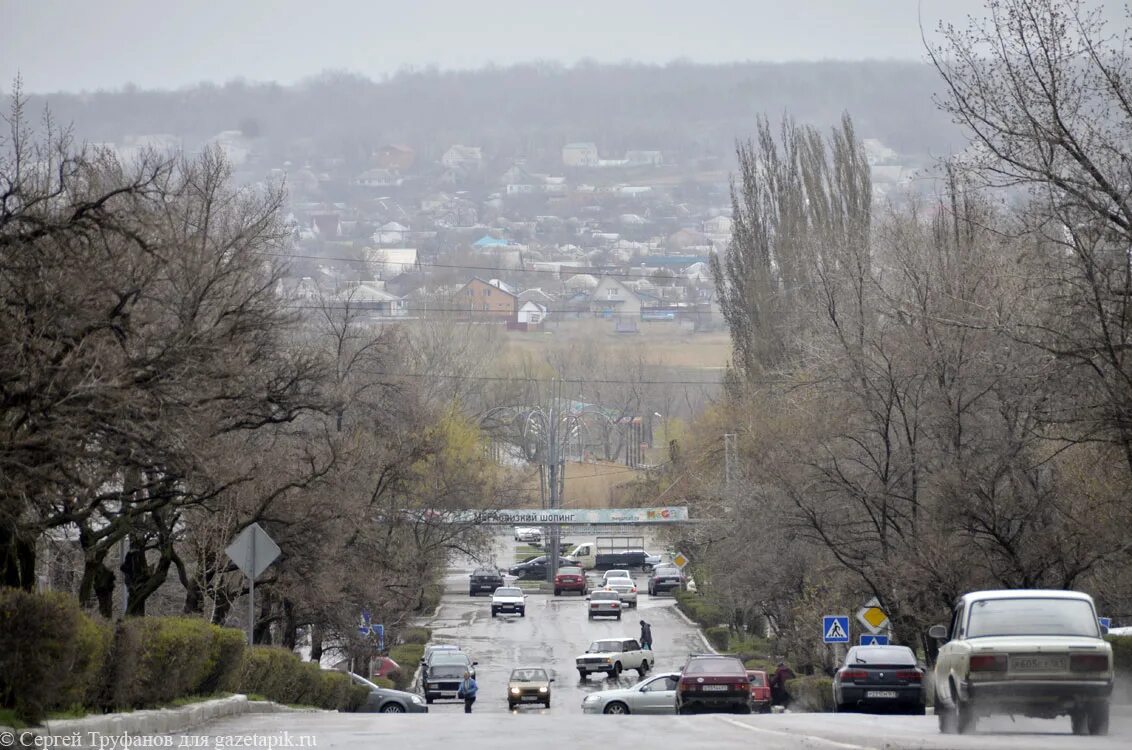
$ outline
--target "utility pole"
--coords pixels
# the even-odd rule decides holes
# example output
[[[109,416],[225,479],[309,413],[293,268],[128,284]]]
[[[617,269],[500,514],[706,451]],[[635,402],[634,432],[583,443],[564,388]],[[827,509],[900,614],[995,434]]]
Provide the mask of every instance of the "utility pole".
[[[561,417],[559,413],[561,389],[560,381],[554,380],[551,389],[551,402],[546,433],[548,438],[547,453],[549,488],[549,507],[552,511],[561,507],[565,467],[560,463],[559,434]],[[549,542],[546,547],[547,559],[547,581],[553,583],[557,571],[560,546],[560,524],[551,523],[549,527]]]

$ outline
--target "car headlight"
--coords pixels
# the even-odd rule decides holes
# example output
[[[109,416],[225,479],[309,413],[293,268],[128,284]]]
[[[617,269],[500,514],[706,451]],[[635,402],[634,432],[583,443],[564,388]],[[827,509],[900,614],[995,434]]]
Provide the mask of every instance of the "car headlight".
[[[411,695],[411,701],[416,704],[423,704],[424,700],[418,695]]]
[[[606,658],[604,659],[605,663],[612,663],[612,658]]]
[[[595,694],[591,694],[586,696],[583,700],[583,705],[588,704],[593,704],[601,701],[601,697]]]
[[[540,687],[539,690],[540,693],[546,693],[548,692],[548,688],[546,687]]]
[[[510,690],[511,693],[516,695],[520,693],[520,689],[517,687],[512,687]]]

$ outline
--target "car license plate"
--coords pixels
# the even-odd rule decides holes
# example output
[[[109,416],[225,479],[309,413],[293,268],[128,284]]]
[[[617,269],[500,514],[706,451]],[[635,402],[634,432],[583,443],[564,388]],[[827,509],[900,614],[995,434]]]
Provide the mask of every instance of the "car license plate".
[[[429,685],[430,689],[437,690],[439,690],[441,686],[437,683],[432,683]]]
[[[728,689],[728,685],[704,685],[702,689],[705,691],[711,691],[713,692],[718,691],[722,692]]]
[[[1023,656],[1010,656],[1009,664],[1011,671],[1034,672],[1044,672],[1067,671],[1068,667],[1068,657],[1063,655],[1027,655]]]
[[[866,698],[893,699],[897,697],[897,693],[894,691],[866,691]]]
[[[524,701],[530,701],[534,702],[539,700],[538,696],[530,695],[526,696],[523,696],[522,699]]]

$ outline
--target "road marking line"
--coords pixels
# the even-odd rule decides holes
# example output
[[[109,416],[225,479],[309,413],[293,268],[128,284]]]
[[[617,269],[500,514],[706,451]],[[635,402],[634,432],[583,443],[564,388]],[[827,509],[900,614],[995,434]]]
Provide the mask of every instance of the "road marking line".
[[[754,726],[738,720],[726,717],[719,717],[720,721],[754,732],[774,735],[796,739],[805,739],[831,747],[846,750],[875,750],[867,746],[844,743],[813,735],[769,729]]]

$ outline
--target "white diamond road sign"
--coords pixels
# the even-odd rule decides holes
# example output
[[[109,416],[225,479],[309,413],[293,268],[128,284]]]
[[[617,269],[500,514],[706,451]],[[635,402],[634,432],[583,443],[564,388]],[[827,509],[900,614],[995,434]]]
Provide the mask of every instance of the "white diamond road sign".
[[[242,572],[254,581],[282,552],[278,546],[262,528],[258,523],[254,523],[244,529],[226,549],[227,554]]]
[[[849,643],[849,618],[846,614],[845,616],[823,616],[823,643]]]

